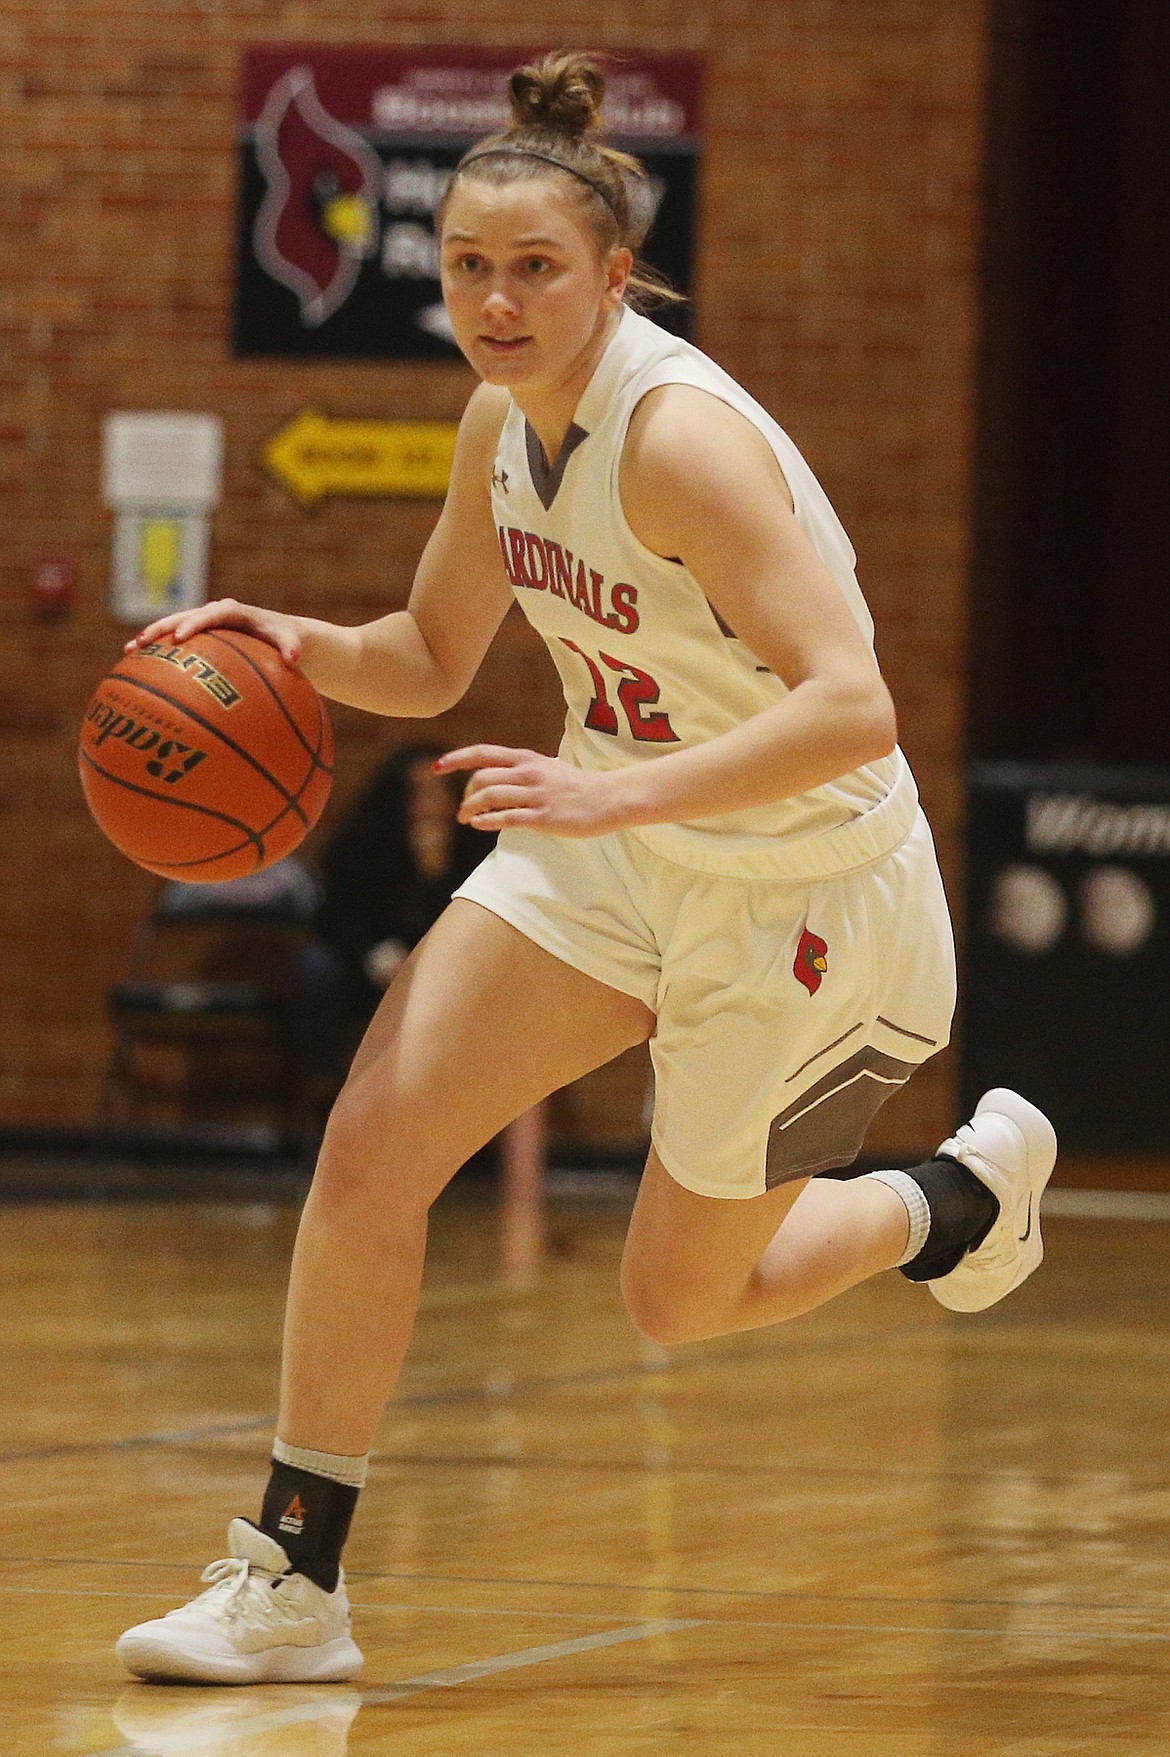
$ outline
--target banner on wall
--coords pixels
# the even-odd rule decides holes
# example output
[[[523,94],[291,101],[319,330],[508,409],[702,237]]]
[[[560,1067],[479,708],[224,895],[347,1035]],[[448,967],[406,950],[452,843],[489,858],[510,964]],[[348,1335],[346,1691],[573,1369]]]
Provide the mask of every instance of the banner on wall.
[[[1051,1116],[1062,1146],[1072,1151],[1164,1153],[1170,1144],[1164,1045],[1170,1035],[1170,771],[1118,767],[990,762],[973,765],[968,778],[966,889],[967,919],[961,1070],[964,1114],[989,1086],[1017,1087]]]
[[[456,162],[475,140],[505,125],[507,74],[544,50],[397,49],[284,44],[245,51],[241,118],[235,345],[239,355],[440,360],[458,358],[440,296],[434,214]],[[657,212],[644,255],[682,293],[691,287],[701,71],[698,57],[631,54],[608,66],[606,109],[613,143],[637,154],[651,177]],[[689,306],[655,314],[667,327],[686,332]]]

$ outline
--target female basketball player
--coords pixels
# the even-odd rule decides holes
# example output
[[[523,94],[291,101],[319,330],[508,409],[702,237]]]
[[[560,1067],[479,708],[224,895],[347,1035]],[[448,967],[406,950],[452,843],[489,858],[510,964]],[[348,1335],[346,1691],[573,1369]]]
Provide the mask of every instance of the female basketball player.
[[[446,755],[442,769],[469,772],[462,819],[501,837],[386,992],[330,1120],[291,1267],[278,1438],[259,1523],[232,1520],[229,1550],[194,1603],[122,1636],[120,1658],[141,1676],[229,1682],[342,1679],[359,1668],[339,1560],[377,1426],[412,1333],[430,1205],[459,1166],[529,1106],[634,1044],[650,1039],[656,1079],[652,1144],[625,1247],[621,1287],[636,1325],[666,1344],[775,1323],[895,1265],[955,1310],[978,1310],[1005,1295],[1041,1260],[1037,1205],[1056,1153],[1048,1121],[1016,1094],[994,1091],[927,1165],[838,1182],[814,1174],[853,1160],[872,1112],[948,1035],[955,985],[949,922],[928,830],[896,734],[846,536],[798,451],[759,405],[710,361],[633,310],[648,285],[634,265],[650,211],[637,165],[597,138],[602,77],[584,57],[556,57],[512,76],[512,126],[469,151],[456,171],[441,216],[442,284],[457,342],[481,378],[461,424],[449,497],[422,558],[407,609],[354,629],[224,601],[162,619],[137,637],[182,639],[217,623],[265,636],[328,697],[389,715],[434,716],[460,700],[514,598],[545,639],[563,681],[569,715],[559,756],[481,744]]]

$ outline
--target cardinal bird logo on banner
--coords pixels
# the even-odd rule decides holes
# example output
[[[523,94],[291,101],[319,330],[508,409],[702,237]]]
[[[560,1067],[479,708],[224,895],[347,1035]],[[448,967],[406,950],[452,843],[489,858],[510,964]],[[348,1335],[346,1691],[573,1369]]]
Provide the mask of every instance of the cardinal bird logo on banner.
[[[820,937],[806,928],[801,935],[793,967],[794,976],[807,988],[810,995],[815,994],[820,985],[828,967],[827,959],[828,949],[827,943]]]
[[[377,249],[379,159],[358,133],[332,118],[318,99],[312,70],[301,66],[288,71],[271,88],[255,126],[256,157],[267,183],[267,192],[256,219],[252,244],[264,272],[297,295],[303,325],[316,328],[341,307],[354,287],[363,261]]]

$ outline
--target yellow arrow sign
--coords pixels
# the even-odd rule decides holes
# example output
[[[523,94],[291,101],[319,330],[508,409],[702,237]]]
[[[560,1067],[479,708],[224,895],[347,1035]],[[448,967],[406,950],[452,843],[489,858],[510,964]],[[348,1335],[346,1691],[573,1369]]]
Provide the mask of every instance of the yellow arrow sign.
[[[335,419],[317,410],[305,409],[266,443],[263,456],[268,470],[303,506],[312,506],[328,495],[373,495],[441,498],[447,491],[458,423],[442,421],[421,422]]]

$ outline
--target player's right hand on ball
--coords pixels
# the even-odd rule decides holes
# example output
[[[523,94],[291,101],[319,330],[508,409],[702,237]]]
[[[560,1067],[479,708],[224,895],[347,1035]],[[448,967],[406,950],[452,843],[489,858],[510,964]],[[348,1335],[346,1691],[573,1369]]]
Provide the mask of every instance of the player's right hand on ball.
[[[233,599],[211,601],[196,608],[173,613],[152,622],[127,641],[123,650],[132,652],[151,642],[167,639],[177,645],[205,630],[220,627],[233,628],[255,635],[275,646],[289,667],[298,667],[301,656],[300,632],[295,617],[264,608],[241,604]]]

